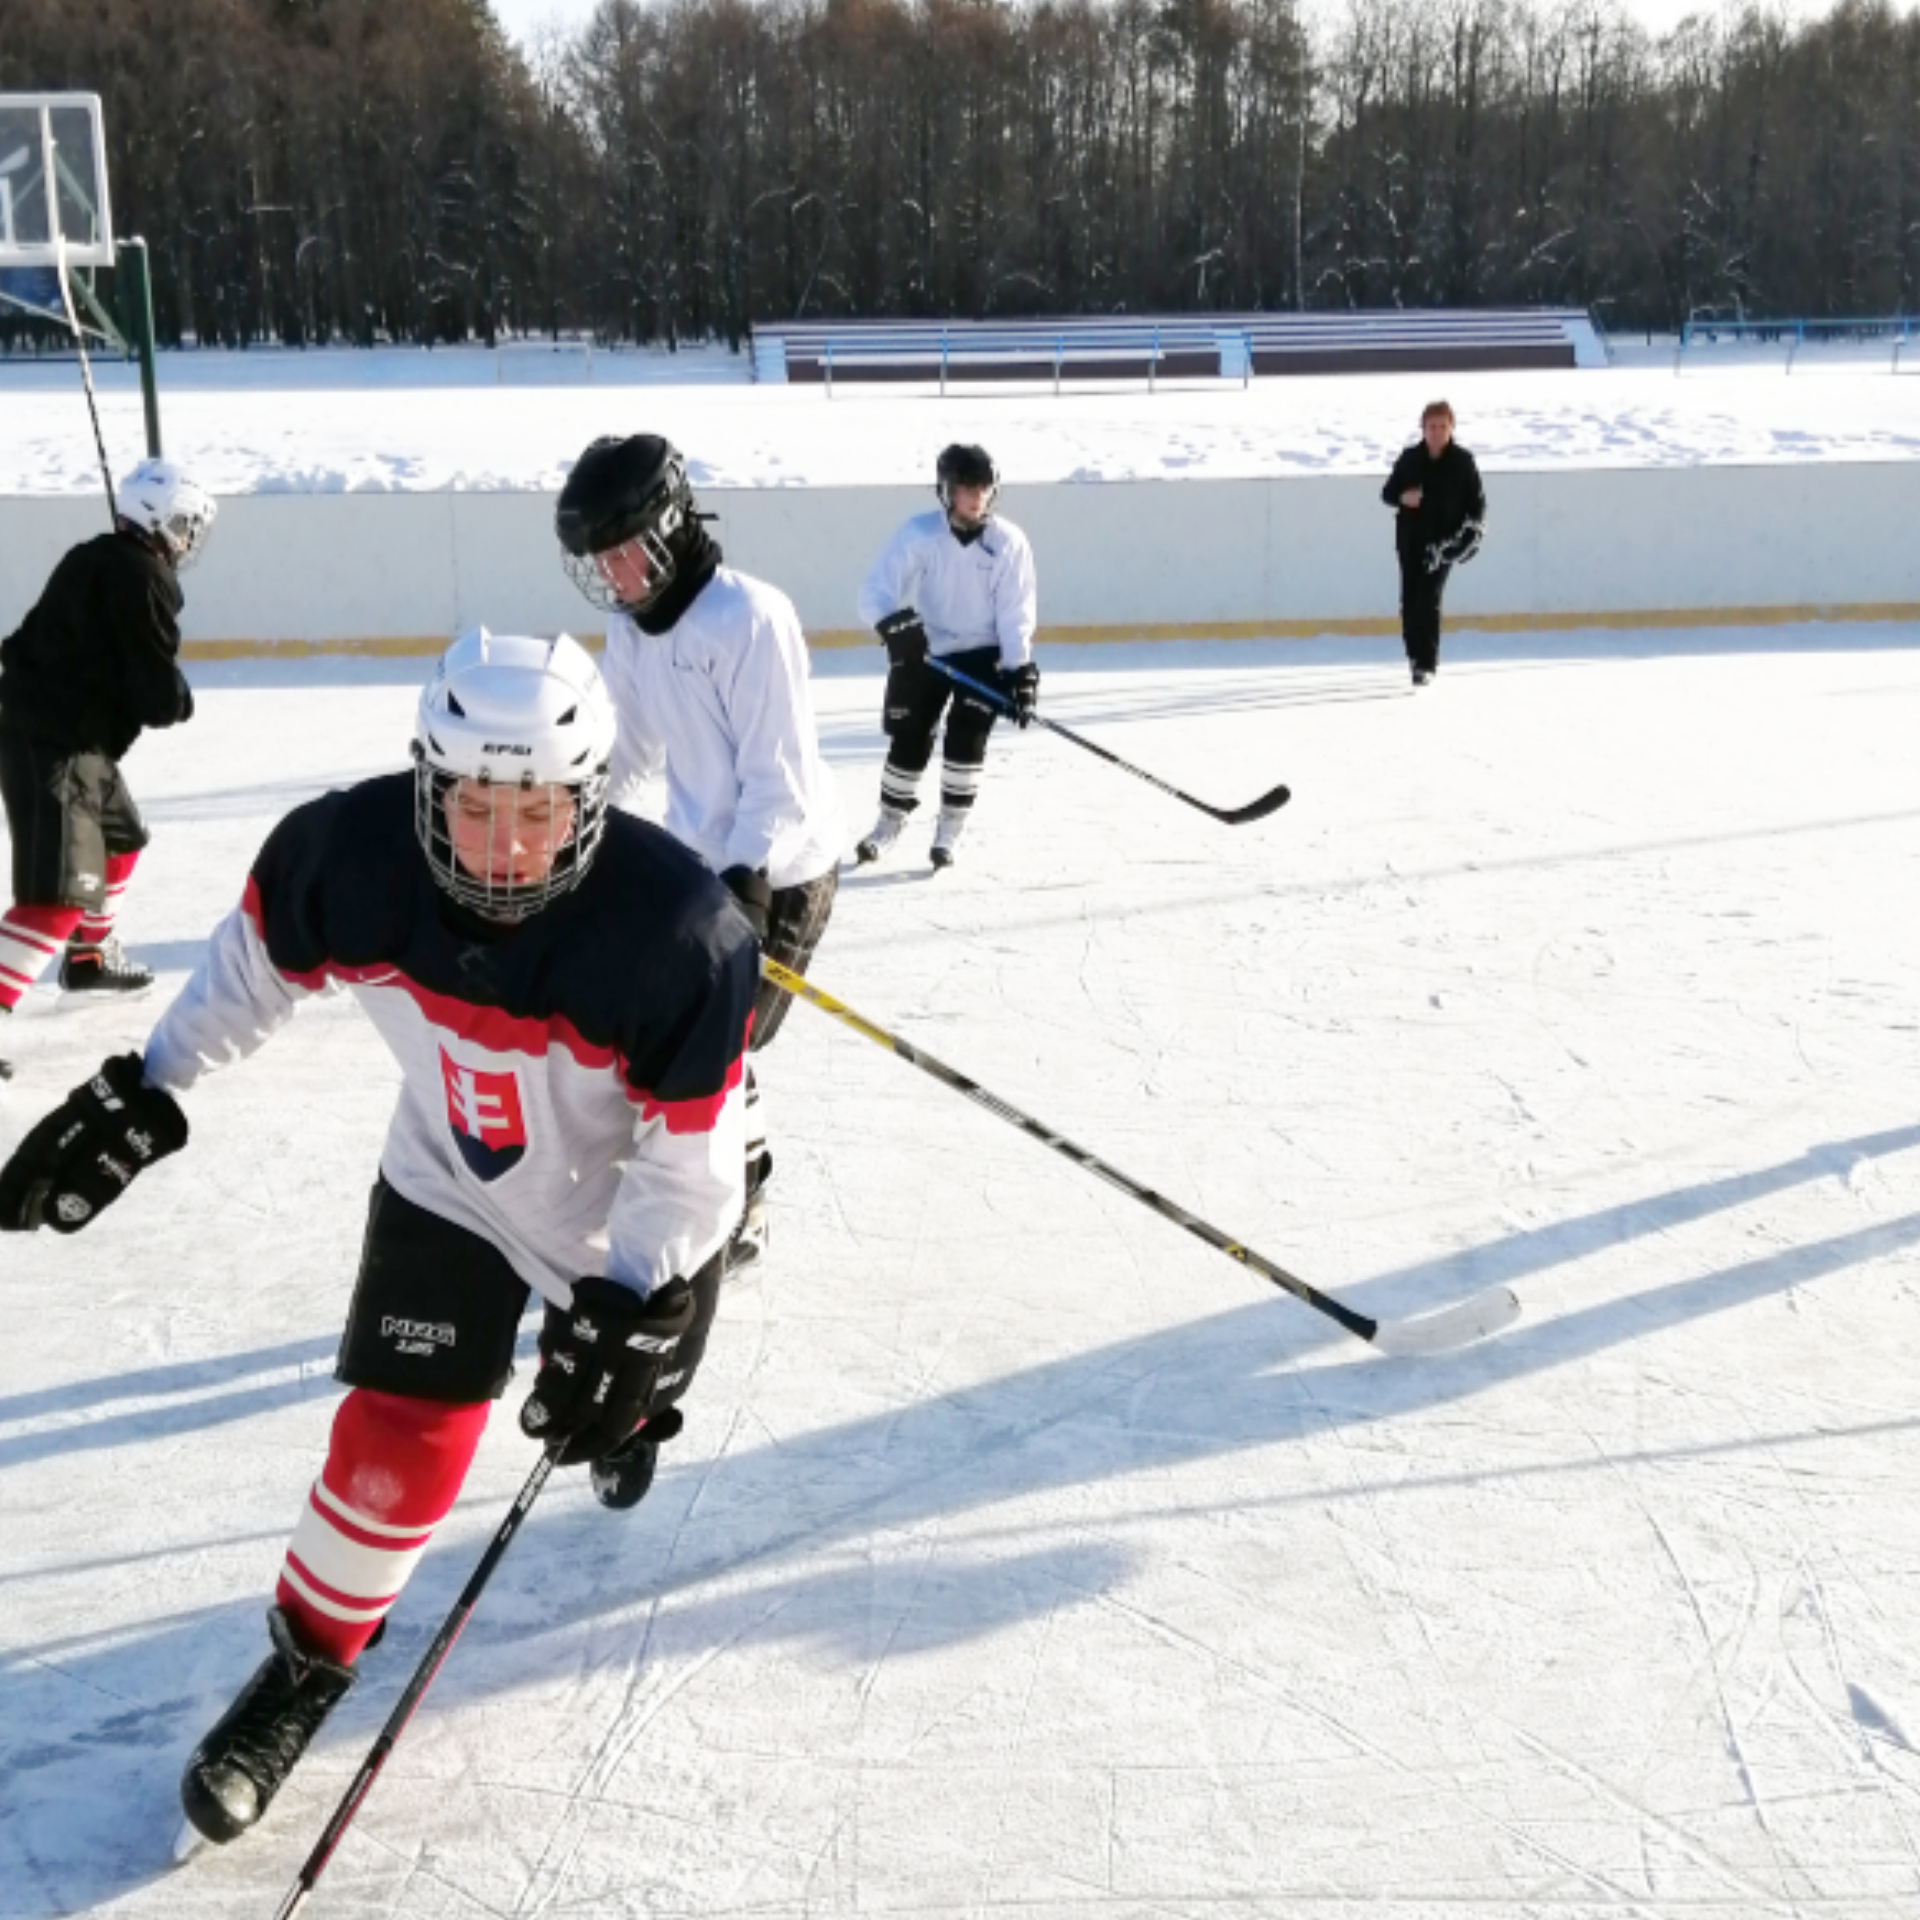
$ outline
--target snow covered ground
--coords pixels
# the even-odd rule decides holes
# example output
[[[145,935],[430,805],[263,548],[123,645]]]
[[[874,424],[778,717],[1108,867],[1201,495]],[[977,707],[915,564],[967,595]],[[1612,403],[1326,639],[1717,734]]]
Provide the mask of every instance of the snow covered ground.
[[[1421,404],[1443,392],[1458,409],[1461,437],[1491,471],[1920,458],[1920,353],[1890,374],[1892,347],[1805,349],[1788,376],[1783,347],[1702,348],[1676,377],[1671,343],[1625,343],[1609,370],[1262,379],[1248,389],[1222,382],[1072,387],[1058,399],[1045,387],[938,391],[889,387],[753,387],[744,356],[539,349],[163,355],[160,372],[166,446],[219,494],[358,490],[557,489],[582,446],[599,433],[662,430],[687,451],[695,483],[722,486],[833,486],[923,482],[946,441],[975,438],[991,446],[1010,483],[1382,472],[1416,431]],[[75,365],[0,363],[0,494],[90,494],[100,483]],[[99,371],[110,456],[123,467],[145,448],[134,372],[115,362]]]
[[[1920,1915],[1919,1028],[1912,957],[1920,937],[1920,629],[1862,628],[1451,641],[1441,681],[1416,698],[1385,643],[1078,649],[1048,664],[1045,710],[1172,780],[1226,804],[1289,778],[1295,803],[1267,825],[1229,832],[1046,734],[1000,739],[960,866],[931,879],[921,830],[894,863],[849,878],[814,973],[853,1004],[1365,1312],[1402,1315],[1509,1283],[1526,1312],[1499,1341],[1446,1360],[1388,1361],[1079,1170],[805,1007],[765,1060],[779,1166],[771,1270],[729,1298],[682,1437],[641,1509],[609,1516],[569,1473],[535,1511],[307,1911],[334,1916],[1011,1915],[1087,1920],[1774,1915],[1843,1920]],[[262,1653],[261,1611],[336,1401],[328,1372],[394,1076],[351,1004],[327,1001],[192,1101],[195,1141],[86,1236],[6,1244],[0,1441],[0,1920],[85,1912],[200,1920],[271,1913],[533,1458],[508,1405],[362,1682],[258,1834],[168,1875],[175,1777],[187,1750]],[[401,763],[419,662],[196,666],[201,717],[130,763],[158,833],[126,914],[131,946],[178,985],[271,819],[308,792]],[[2,1036],[21,1073],[0,1095],[1,1144],[110,1049],[138,1043],[154,1009],[64,1009],[44,994]],[[825,737],[851,813],[864,825],[879,768],[878,681],[861,655],[817,663]]]

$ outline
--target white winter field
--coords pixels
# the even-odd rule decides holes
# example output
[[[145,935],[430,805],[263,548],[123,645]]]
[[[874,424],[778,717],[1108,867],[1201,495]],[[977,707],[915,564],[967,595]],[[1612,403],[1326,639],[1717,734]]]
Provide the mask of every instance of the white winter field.
[[[305,1911],[338,1916],[984,1916],[1116,1920],[1920,1916],[1920,1329],[1920,1021],[1912,956],[1920,939],[1920,629],[1867,625],[1449,639],[1440,680],[1415,695],[1389,641],[1074,647],[1044,660],[1043,712],[1206,800],[1233,805],[1285,778],[1296,797],[1267,823],[1228,830],[1045,732],[999,735],[958,866],[934,878],[922,822],[888,863],[848,875],[814,977],[866,1014],[1368,1316],[1401,1317],[1510,1285],[1523,1313],[1498,1339],[1448,1357],[1392,1360],[859,1036],[800,1006],[762,1062],[777,1162],[771,1264],[727,1298],[686,1426],[639,1510],[606,1514],[570,1472],[539,1503]],[[329,1372],[394,1081],[374,1034],[344,997],[313,1003],[259,1055],[191,1095],[194,1140],[85,1235],[0,1246],[10,1338],[0,1350],[0,1920],[84,1913],[201,1920],[272,1914],[533,1460],[510,1389],[467,1485],[349,1699],[257,1833],[170,1872],[178,1768],[264,1651],[262,1614],[337,1402]],[[403,765],[419,661],[196,662],[197,720],[141,742],[127,769],[156,830],[123,919],[131,950],[163,974],[146,1005],[69,1009],[44,988],[1,1030],[0,1147],[110,1052],[138,1045],[282,811],[321,788]],[[850,818],[867,822],[882,752],[873,661],[835,653],[814,669],[821,730]],[[470,432],[484,446],[497,405],[469,392]]]
[[[913,388],[884,385],[755,387],[746,357],[713,347],[672,354],[519,343],[500,349],[162,354],[159,372],[166,450],[217,493],[558,488],[581,448],[598,433],[660,431],[684,448],[696,486],[829,486],[928,483],[937,450],[951,439],[986,443],[1005,474],[1010,508],[1022,483],[1385,472],[1433,396],[1455,405],[1461,438],[1489,471],[1920,458],[1920,340],[1895,359],[1893,343],[1804,349],[1788,372],[1784,346],[1694,348],[1675,371],[1675,341],[1616,340],[1617,364],[1604,370],[1265,378],[1247,387],[1231,381],[1070,383],[1060,396],[1028,386]],[[73,361],[0,364],[0,494],[91,494],[101,483],[77,370]],[[109,458],[123,468],[145,449],[136,374],[115,361],[97,370]]]

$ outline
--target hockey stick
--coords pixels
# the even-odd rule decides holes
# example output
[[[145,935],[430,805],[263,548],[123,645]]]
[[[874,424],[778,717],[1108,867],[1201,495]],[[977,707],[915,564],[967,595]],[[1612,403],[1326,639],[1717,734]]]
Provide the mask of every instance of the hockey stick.
[[[405,1690],[275,1915],[275,1920],[291,1920],[310,1895],[419,1704],[467,1622],[481,1594],[558,1461],[565,1442],[556,1440],[544,1451],[418,1666]]]
[[[760,968],[765,979],[803,999],[917,1067],[1252,1270],[1384,1353],[1408,1358],[1442,1353],[1500,1332],[1517,1317],[1521,1305],[1510,1289],[1498,1286],[1431,1314],[1394,1321],[1378,1321],[1351,1309],[1017,1109],[952,1068],[874,1024],[771,957],[763,956]]]
[[[1254,823],[1278,811],[1291,799],[1290,789],[1283,784],[1244,806],[1236,808],[1216,808],[1177,788],[1061,724],[1035,711],[1028,720],[1061,736],[1167,794],[1230,826]],[[1015,711],[1012,700],[952,667],[929,653],[928,664],[951,681],[995,705],[1000,711],[1011,714]]]
[[[102,431],[83,325],[78,316],[69,282],[63,236],[55,234],[56,274],[67,316],[77,347],[83,386],[89,412],[112,524],[118,526],[117,500]]]

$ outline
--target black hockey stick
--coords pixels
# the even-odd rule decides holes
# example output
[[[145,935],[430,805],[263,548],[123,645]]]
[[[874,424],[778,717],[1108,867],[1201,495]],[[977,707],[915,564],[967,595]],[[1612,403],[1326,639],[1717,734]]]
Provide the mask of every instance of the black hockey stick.
[[[275,1920],[291,1920],[310,1895],[419,1704],[465,1626],[481,1594],[558,1461],[565,1442],[556,1440],[544,1451],[418,1666],[405,1690],[275,1915]]]
[[[1064,1156],[1263,1277],[1380,1351],[1396,1356],[1415,1357],[1445,1352],[1494,1334],[1512,1322],[1521,1309],[1511,1289],[1497,1286],[1432,1314],[1393,1321],[1379,1321],[1362,1314],[1321,1291],[1017,1109],[952,1068],[874,1024],[776,960],[762,956],[763,977],[802,998]]]
[[[111,525],[118,527],[117,503],[111,469],[105,448],[86,343],[84,327],[78,316],[68,278],[63,236],[55,235],[56,274],[69,325],[76,342],[84,392],[89,412],[109,508]]]
[[[1230,826],[1254,823],[1280,810],[1291,798],[1290,788],[1283,784],[1241,808],[1214,807],[1164,781],[1061,724],[1035,711],[1029,718],[1031,723],[1040,725],[1175,798]],[[956,684],[994,704],[1001,712],[1014,713],[1014,704],[1008,697],[957,670],[929,653],[928,664]]]

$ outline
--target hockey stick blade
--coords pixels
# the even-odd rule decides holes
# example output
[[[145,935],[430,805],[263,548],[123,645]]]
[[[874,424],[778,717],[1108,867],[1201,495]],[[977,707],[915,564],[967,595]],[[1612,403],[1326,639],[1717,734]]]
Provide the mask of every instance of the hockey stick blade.
[[[1259,799],[1243,807],[1227,810],[1207,809],[1226,824],[1234,826],[1249,824],[1265,818],[1286,806],[1292,797],[1290,788],[1283,784]]]
[[[1514,1322],[1521,1310],[1517,1296],[1507,1287],[1493,1287],[1469,1299],[1426,1315],[1378,1323],[1370,1342],[1377,1350],[1394,1357],[1421,1358],[1448,1352],[1496,1335]]]

